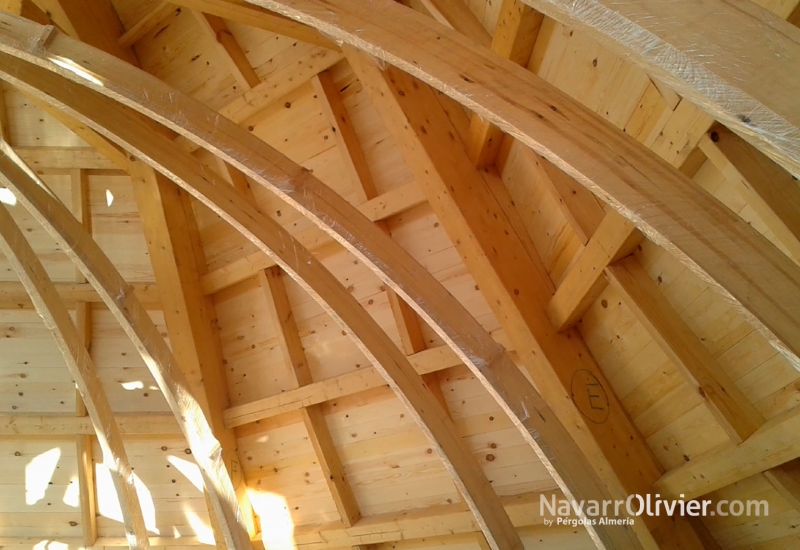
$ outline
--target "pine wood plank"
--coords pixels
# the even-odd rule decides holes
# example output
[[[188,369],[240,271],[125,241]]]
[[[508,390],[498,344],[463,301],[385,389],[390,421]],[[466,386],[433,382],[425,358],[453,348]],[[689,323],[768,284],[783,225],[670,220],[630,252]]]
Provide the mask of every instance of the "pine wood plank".
[[[701,140],[699,146],[708,158],[728,179],[734,183],[747,201],[777,238],[789,251],[794,260],[800,263],[800,186],[795,178],[784,169],[728,129],[716,125]]]
[[[234,490],[218,451],[218,444],[197,402],[193,397],[170,350],[140,303],[134,298],[130,287],[92,239],[87,237],[81,225],[63,205],[4,153],[0,158],[0,169],[9,187],[13,189],[18,199],[51,236],[61,242],[69,255],[96,289],[133,341],[155,378],[181,427],[195,458],[205,478],[216,512],[227,519],[220,523],[230,546],[239,550],[251,547],[246,530],[240,522]]]
[[[456,475],[454,480],[481,524],[489,540],[497,539],[500,546],[517,538],[507,527],[509,522],[495,502],[497,497],[474,457],[455,433],[452,425],[407,360],[371,317],[321,263],[294,240],[289,233],[250,204],[219,175],[199,164],[196,159],[176,146],[171,140],[153,130],[151,124],[135,113],[93,92],[64,81],[57,88],[81,92],[81,99],[69,107],[96,119],[92,124],[128,145],[133,153],[159,166],[186,190],[232,225],[265,253],[269,255],[331,313],[335,313],[334,318],[381,372],[393,388],[409,406],[409,411],[424,429],[433,446]],[[169,350],[161,348],[164,339],[141,338],[140,343],[159,347],[148,352],[148,365],[159,365],[149,355],[157,351],[162,364],[173,364],[174,358]],[[210,495],[225,498],[224,512],[235,514],[228,521],[219,523],[229,530],[235,528],[239,537],[237,519],[227,489],[232,486],[225,475],[224,495]],[[199,444],[198,437],[210,438],[205,422],[202,431],[186,434],[190,443]],[[189,412],[179,410],[169,386],[161,388],[178,414],[185,418]],[[29,67],[40,79],[59,78],[55,74]],[[199,450],[195,456],[205,474],[209,456],[198,457]],[[199,409],[193,413],[195,422],[202,422],[205,418]],[[59,101],[72,101],[53,88],[51,83],[51,91],[61,96]],[[122,125],[112,122],[125,119],[126,124]],[[155,330],[148,325],[139,329]],[[141,309],[141,304],[127,306]],[[118,280],[115,284],[119,286],[125,284]],[[159,371],[158,376],[163,379],[164,373]]]
[[[112,477],[120,502],[120,507],[127,532],[131,535],[129,541],[131,548],[149,548],[146,530],[138,498],[133,483],[132,472],[113,413],[85,344],[70,316],[57,294],[39,259],[5,207],[0,207],[0,248],[12,266],[34,302],[38,313],[44,318],[75,381],[95,430],[107,464],[114,465]],[[79,478],[82,490],[87,492],[82,497],[81,517],[84,524],[84,542],[96,538],[95,510],[93,497],[91,453],[89,443],[84,436],[78,440]],[[64,213],[74,223],[78,223],[63,206]],[[2,170],[1,178],[6,179],[8,171]],[[4,151],[5,162],[11,162]]]
[[[635,258],[629,257],[606,267],[605,272],[609,281],[623,296],[627,303],[662,349],[681,370],[684,376],[705,400],[706,404],[734,442],[739,443],[746,439],[762,425],[764,420],[755,408],[738,388],[664,297],[659,289]]]
[[[542,154],[592,190],[658,242],[680,252],[679,258],[703,278],[714,282],[717,289],[740,308],[747,318],[784,354],[800,365],[800,327],[792,321],[792,312],[800,308],[800,270],[781,254],[764,243],[768,242],[712,198],[695,188],[689,180],[595,115],[578,106],[528,72],[501,61],[421,15],[387,0],[365,14],[353,0],[334,0],[318,10],[318,0],[256,0],[284,14],[320,28],[339,39],[357,47],[369,47],[370,52],[415,75],[463,103]],[[413,41],[391,39],[410,33],[418,38]]]
[[[800,55],[800,30],[755,3],[712,1],[699,4],[689,1],[667,6],[656,0],[635,0],[622,7],[611,0],[599,0],[591,3],[590,8],[582,10],[568,0],[524,0],[527,4],[560,21],[585,28],[597,40],[623,55],[627,55],[649,73],[717,119],[793,173],[800,174],[800,120],[797,107],[800,85],[790,77],[796,69],[795,61]],[[631,36],[648,36],[648,47],[641,47]],[[697,43],[695,29],[704,29],[702,44]],[[713,32],[708,32],[708,21],[714,21]],[[731,42],[730,36],[741,36],[741,41]]]
[[[439,218],[520,356],[536,386],[564,426],[582,426],[570,433],[591,464],[605,464],[597,473],[618,494],[647,492],[662,470],[646,443],[611,393],[603,375],[577,333],[555,336],[545,313],[545,305],[553,287],[545,270],[530,256],[480,171],[475,169],[430,87],[391,67],[382,73],[369,59],[345,46],[344,50],[350,63],[376,107]],[[655,521],[646,527],[640,526],[637,532],[611,533],[594,526],[589,527],[590,536],[605,543],[614,536],[631,538],[626,544],[650,544],[659,528]],[[605,395],[601,418],[591,418],[593,401],[582,402],[583,396],[576,394],[575,378],[586,372]],[[557,472],[570,472],[563,463],[553,459],[550,466]],[[586,490],[579,486],[568,490]]]
[[[332,439],[321,407],[317,404],[302,408],[302,418],[317,457],[325,479],[345,527],[351,527],[359,521],[361,514],[358,503],[349,484],[346,473]],[[274,267],[262,272],[258,277],[268,303],[268,311],[278,334],[279,343],[295,387],[300,388],[313,384],[308,364],[289,300],[280,268]]]
[[[196,20],[204,33],[214,41],[220,54],[226,61],[237,82],[246,90],[252,89],[261,83],[261,79],[251,65],[241,47],[223,19],[217,16],[195,11]]]
[[[554,327],[560,330],[565,330],[575,325],[608,284],[603,275],[604,267],[632,253],[643,237],[631,222],[613,212],[609,212],[603,219],[595,232],[568,269],[555,294],[547,305],[547,314]]]

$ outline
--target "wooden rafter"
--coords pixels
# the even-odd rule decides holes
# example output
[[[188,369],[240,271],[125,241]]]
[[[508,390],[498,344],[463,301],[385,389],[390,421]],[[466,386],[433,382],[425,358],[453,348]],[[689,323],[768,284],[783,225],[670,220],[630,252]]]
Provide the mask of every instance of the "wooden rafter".
[[[716,125],[701,140],[699,146],[708,158],[737,188],[748,203],[794,259],[800,263],[800,186],[798,180],[777,164],[726,128]]]
[[[5,207],[0,206],[0,248],[30,295],[39,313],[52,333],[80,393],[79,399],[84,403],[104,455],[104,462],[109,468],[120,503],[121,510],[131,549],[149,549],[148,537],[133,480],[133,475],[113,413],[82,336],[70,316],[37,256]],[[94,542],[97,538],[94,505],[93,468],[91,454],[91,442],[82,434],[77,441],[79,463],[79,480],[81,487],[81,516],[84,523],[84,543]],[[16,167],[4,151],[2,155],[6,163]],[[6,180],[7,171],[3,170],[0,178]]]
[[[430,87],[391,67],[383,72],[364,56],[345,47],[348,59],[428,198],[431,205],[476,281],[544,398],[565,426],[580,426],[571,435],[591,464],[598,466],[597,471],[614,495],[646,494],[663,471],[644,440],[625,413],[577,331],[562,335],[555,334],[547,320],[545,305],[553,287],[538,257],[532,257],[501,207],[483,173],[472,166],[471,160]],[[592,387],[603,393],[602,403],[587,399],[575,385],[576,377],[590,376]],[[657,540],[658,523],[650,522],[645,531],[636,530],[640,545],[647,546],[651,537]],[[602,417],[592,417],[593,409],[602,410]]]
[[[139,20],[122,34],[118,39],[119,45],[124,48],[132,46],[148,33],[159,25],[159,24],[177,10],[176,6],[168,2],[159,2]]]
[[[82,527],[84,535],[84,543],[88,546],[93,546],[97,538],[96,505],[96,490],[94,478],[93,449],[92,437],[87,435],[78,435],[76,439],[76,449],[79,462],[79,480]],[[71,177],[72,211],[75,216],[81,223],[86,231],[91,235],[92,231],[92,220],[89,202],[88,176],[84,170],[72,170]],[[90,352],[92,339],[92,302],[78,301],[75,305],[75,322],[82,345]],[[77,391],[76,400],[76,416],[87,416],[88,412],[79,390]],[[76,275],[75,279],[77,283],[86,283],[85,278],[76,267]]]
[[[499,55],[523,66],[527,64],[532,52],[544,17],[519,0],[503,0],[498,17],[498,21],[492,38],[491,49]],[[470,136],[466,143],[467,151],[472,161],[480,168],[494,164],[503,139],[503,132],[491,123],[473,114],[470,123]]]
[[[264,252],[273,256],[277,263],[333,313],[335,319],[354,339],[405,402],[455,476],[456,485],[477,516],[488,540],[500,547],[514,547],[518,537],[501,509],[493,504],[497,497],[474,457],[455,433],[452,425],[407,360],[369,315],[332,275],[279,225],[265,216],[231,187],[219,174],[210,171],[164,136],[154,131],[150,123],[123,106],[45,70],[28,65],[28,69],[39,76],[32,79],[50,90],[49,100],[69,103],[69,111],[77,113],[99,130],[123,144],[137,156],[160,167],[177,183],[231,224]],[[175,361],[167,349],[156,349],[147,353],[158,352],[162,362]],[[164,386],[162,390],[165,394],[172,389]],[[57,88],[71,92],[62,95]],[[210,438],[210,433],[202,432],[202,436]],[[126,120],[124,126],[114,121]],[[149,359],[150,364],[160,364]]]
[[[54,439],[90,435],[96,434],[90,417],[84,417],[61,415],[27,415],[13,414],[11,415],[0,415],[0,438],[4,439],[25,438],[37,438]],[[164,436],[180,436],[181,432],[172,414],[148,414],[138,415],[114,414],[119,432],[127,438],[142,436],[151,437],[155,435]]]
[[[796,407],[766,421],[756,432],[743,442],[704,455],[668,472],[656,484],[656,488],[663,494],[673,498],[683,493],[686,499],[694,499],[718,489],[783,464],[800,456],[800,443],[796,438],[800,425],[800,408]]]
[[[687,0],[667,5],[657,0],[632,0],[623,6],[612,0],[593,0],[579,5],[569,0],[524,0],[528,5],[557,20],[584,28],[597,40],[638,63],[641,67],[735,131],[796,175],[800,175],[800,120],[796,100],[800,92],[800,85],[793,77],[800,51],[797,29],[755,3],[734,3],[716,0],[699,4]],[[694,29],[702,28],[702,44],[698,44]],[[638,38],[645,36],[647,47],[642,47]],[[738,41],[729,40],[733,36],[740,37]]]
[[[244,255],[219,268],[212,271],[202,277],[201,282],[205,294],[210,295],[255,275],[260,271],[275,265],[273,260],[260,251]],[[416,183],[412,182],[394,190],[378,196],[371,200],[362,203],[357,207],[359,212],[372,221],[380,221],[408,210],[425,202],[425,198]],[[329,234],[316,226],[295,235],[296,240],[317,254],[324,254],[325,247],[333,248],[333,239]]]
[[[251,547],[245,526],[241,522],[233,486],[222,461],[219,446],[198,403],[194,398],[168,346],[140,303],[133,295],[132,289],[93,240],[87,237],[84,229],[66,208],[25,171],[6,155],[1,155],[0,170],[7,185],[31,214],[51,236],[64,244],[65,251],[78,266],[85,277],[90,281],[133,342],[153,375],[182,430],[202,474],[227,545],[232,549],[244,550]]]
[[[180,6],[264,30],[332,50],[338,50],[336,43],[315,29],[287,18],[240,1],[218,0],[171,0],[172,4]]]
[[[161,106],[148,101],[146,112],[155,116],[154,108],[160,109],[157,119],[180,131],[242,170],[252,179],[270,188],[286,200],[314,216],[318,224],[334,235],[348,239],[343,243],[397,292],[453,347],[506,413],[511,416],[526,442],[536,450],[560,482],[563,490],[581,498],[603,499],[607,494],[604,486],[553,413],[503,350],[434,278],[347,203],[329,189],[273,151],[266,144],[222,118],[215,123],[226,131],[200,134],[194,123],[211,117],[196,118],[188,115],[200,108],[196,103],[183,101],[181,95],[173,91],[167,95],[148,93],[148,98],[170,100]],[[166,145],[156,146],[157,134],[151,131],[132,146],[135,115],[127,111],[114,115],[120,108],[87,92],[74,94],[83,96],[79,102],[60,91],[75,88],[63,80],[48,85],[49,101],[57,101],[66,109],[79,112],[83,120],[92,120],[95,127],[145,158],[165,158],[164,163],[168,165],[183,157]],[[22,86],[21,74],[41,85],[52,78],[48,72],[5,59],[1,65],[14,65],[12,81]],[[113,89],[122,96],[130,93],[127,88],[107,78],[97,91],[108,93]],[[224,197],[207,204],[213,208],[221,204],[230,207],[234,197],[225,192]],[[252,241],[253,230],[237,222],[233,225]],[[182,124],[178,125],[166,113],[180,108]],[[52,48],[57,43],[80,49],[80,45],[70,41],[66,43],[60,38],[49,43]],[[121,117],[129,122],[125,125],[115,125],[112,121]],[[361,242],[372,243],[367,254]],[[121,64],[117,69],[124,73],[130,68]],[[71,59],[79,58],[73,53],[61,53]],[[185,184],[185,179],[177,178],[173,170],[171,177]],[[133,106],[142,107],[137,101],[126,100]],[[553,457],[557,458],[559,473],[553,465]],[[154,151],[143,155],[142,146]],[[164,86],[156,81],[149,81],[152,86]],[[48,69],[62,73],[55,65]],[[353,239],[354,235],[362,235],[361,241]],[[213,143],[204,140],[210,137],[216,138]],[[65,70],[67,78],[75,74]],[[263,233],[264,225],[255,228]],[[278,244],[286,247],[287,239]],[[181,168],[190,169],[188,165],[181,164]]]
[[[348,113],[334,84],[332,75],[327,71],[316,76],[312,81],[318,99],[336,137],[338,150],[358,197],[358,202],[363,205],[380,197],[373,179],[370,169]],[[423,337],[419,318],[410,306],[396,295],[393,290],[387,289],[387,296],[400,337],[403,350],[407,356],[423,351],[427,347]],[[423,380],[446,412],[447,406],[436,373],[422,374]],[[376,225],[390,236],[388,224],[381,220],[376,220]]]
[[[609,281],[623,296],[625,301],[658,344],[681,371],[689,383],[703,396],[712,412],[733,441],[738,443],[746,439],[762,425],[764,420],[755,408],[727,375],[723,369],[672,307],[656,285],[634,257],[629,257],[606,268],[605,272]]]
[[[68,308],[74,308],[77,302],[89,302],[96,305],[102,305],[101,298],[89,283],[66,283],[61,282],[53,284],[62,300]],[[0,285],[0,309],[28,309],[32,308],[32,302],[24,288],[19,282],[3,281]],[[135,295],[147,309],[161,309],[160,300],[157,289],[154,283],[134,283],[132,287]]]
[[[386,385],[386,381],[372,368],[363,368],[355,371],[317,382],[248,403],[229,408],[225,413],[226,424],[231,427],[240,426],[310,406]],[[412,354],[408,358],[417,373],[423,376],[463,364],[460,359],[447,345]]]
[[[684,176],[618,130],[528,72],[501,60],[425,17],[387,0],[367,13],[354,0],[329,0],[321,10],[318,0],[256,0],[258,4],[317,27],[344,42],[361,47],[433,85],[533,148],[600,196],[654,240],[679,252],[677,257],[729,299],[778,350],[800,366],[800,327],[794,321],[794,313],[800,306],[800,270],[769,242],[711,197],[699,190]],[[414,41],[391,39],[410,33],[417,37]],[[749,270],[752,266],[758,266],[758,275]]]
[[[313,383],[308,364],[286,290],[282,271],[277,266],[261,272],[259,280],[268,304],[268,310],[277,334],[278,340],[295,389],[305,387]],[[333,499],[345,527],[353,527],[361,517],[361,512],[336,449],[320,405],[316,404],[301,408],[301,416]]]
[[[193,12],[199,25],[205,34],[215,42],[220,53],[226,61],[238,83],[246,90],[256,87],[261,81],[259,77],[247,59],[246,55],[222,18],[202,12]]]
[[[166,179],[140,160],[129,159],[129,170],[152,264],[162,301],[172,351],[222,450],[222,459],[235,489],[241,520],[251,538],[256,532],[253,510],[242,478],[235,434],[223,426],[222,413],[229,403],[226,380],[222,367],[222,353],[218,338],[212,329],[216,315],[211,301],[202,297],[196,274],[204,272],[205,261],[201,251],[195,223],[188,197]],[[138,61],[132,49],[120,45],[121,25],[111,4],[104,1],[99,3],[59,2],[82,41],[136,65]],[[213,503],[206,488],[208,510],[215,538],[221,545],[226,536],[214,511]],[[106,141],[102,135],[93,136],[95,143]],[[211,25],[225,24],[212,19]],[[97,32],[96,27],[104,27],[102,32]],[[87,128],[86,134],[94,131]]]
[[[612,212],[605,216],[588,242],[568,269],[554,296],[550,300],[547,307],[547,313],[553,325],[559,330],[565,330],[575,325],[607,285],[607,281],[603,276],[603,271],[606,266],[632,253],[643,237],[632,222]]]

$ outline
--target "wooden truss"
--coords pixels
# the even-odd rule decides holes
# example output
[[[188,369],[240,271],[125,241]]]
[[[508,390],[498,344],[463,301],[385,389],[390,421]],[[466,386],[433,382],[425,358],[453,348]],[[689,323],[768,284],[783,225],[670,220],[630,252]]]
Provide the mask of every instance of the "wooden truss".
[[[490,548],[522,548],[513,519],[455,430],[424,361],[435,353],[438,366],[463,362],[495,399],[552,474],[563,494],[577,500],[625,499],[626,495],[685,492],[696,497],[737,479],[761,438],[771,439],[794,427],[795,412],[766,423],[664,300],[651,300],[653,283],[634,260],[619,261],[646,235],[714,286],[795,366],[800,366],[800,267],[744,222],[692,183],[686,175],[514,62],[519,51],[533,48],[518,38],[538,32],[541,15],[515,2],[504,2],[506,36],[486,37],[467,16],[432,0],[428,9],[451,30],[390,0],[377,0],[367,13],[359,0],[258,0],[245,2],[183,0],[173,3],[202,11],[200,22],[230,58],[238,81],[251,92],[263,86],[220,18],[241,20],[316,44],[327,51],[317,73],[345,57],[382,116],[423,191],[398,198],[405,206],[428,200],[494,309],[531,380],[440,283],[387,235],[368,203],[379,199],[324,72],[313,81],[347,155],[347,172],[362,186],[364,205],[356,209],[312,175],[239,126],[260,106],[236,100],[219,114],[131,65],[129,45],[170,12],[167,4],[126,33],[93,41],[114,55],[97,51],[52,27],[0,15],[0,77],[26,92],[137,181],[137,197],[153,257],[165,250],[157,276],[161,302],[188,312],[168,320],[175,353],[169,349],[130,286],[66,208],[45,191],[17,156],[0,155],[0,175],[49,234],[59,239],[94,290],[86,301],[102,300],[124,328],[158,382],[203,473],[216,530],[229,548],[247,549],[254,531],[246,499],[230,480],[236,459],[234,427],[292,409],[301,410],[345,527],[357,529],[360,513],[317,404],[336,396],[385,383],[394,390],[442,458]],[[694,387],[699,388],[735,446],[724,458],[712,456],[666,473],[623,409],[574,325],[608,281],[624,295],[641,321]],[[296,387],[277,398],[234,408],[200,381],[215,374],[202,358],[220,351],[199,346],[204,334],[191,320],[214,318],[203,296],[257,272],[280,336],[281,349],[291,367]],[[544,268],[499,177],[491,168],[504,131],[539,155],[533,161],[561,192],[573,186],[575,200],[567,208],[587,247],[557,289]],[[386,283],[403,339],[405,354],[300,240],[257,209],[248,188],[248,179],[264,187],[316,224],[315,232],[342,245]],[[0,210],[0,232],[35,308],[48,318],[72,368],[97,433],[109,434],[107,455],[125,458],[109,406],[92,382],[91,365],[60,297],[79,292],[50,283],[6,212]],[[700,84],[643,55],[639,61],[789,170],[797,172],[797,128],[783,101],[754,90],[732,90],[748,99],[755,115],[746,121],[721,96],[699,92]],[[334,383],[312,382],[282,282],[283,272],[296,281],[340,324],[374,366]],[[192,257],[185,200],[188,194],[203,203],[260,250],[237,274],[194,276],[203,269]],[[671,518],[650,518],[629,527],[586,526],[600,548],[701,548],[708,542],[704,528]],[[748,180],[765,167],[786,178],[780,167],[722,129],[702,146],[710,158]],[[749,186],[791,252],[799,237],[789,207],[798,197]],[[569,12],[570,1],[525,0],[543,13],[604,32],[595,19],[608,16],[604,1],[594,2],[592,16]],[[607,394],[602,423],[594,420],[570,397],[576,375],[587,377]],[[669,40],[679,30],[648,26],[657,3],[640,0],[635,13],[615,15],[682,53],[689,45]],[[134,493],[126,496],[131,547],[148,545]],[[752,472],[764,471],[800,454],[788,444],[780,456],[755,457]],[[424,350],[417,315],[438,333],[448,348]],[[219,158],[227,177],[203,165],[192,152],[204,148]],[[699,70],[715,70],[728,88],[734,85],[731,67],[705,67],[703,58],[689,59]],[[344,545],[360,545],[352,530],[337,534]],[[775,114],[781,115],[773,133],[758,131]],[[752,14],[743,14],[730,25],[752,24]],[[758,24],[783,31],[782,24],[770,20]],[[177,346],[172,333],[192,334]],[[469,116],[441,93],[472,111]],[[604,210],[585,189],[606,203]]]

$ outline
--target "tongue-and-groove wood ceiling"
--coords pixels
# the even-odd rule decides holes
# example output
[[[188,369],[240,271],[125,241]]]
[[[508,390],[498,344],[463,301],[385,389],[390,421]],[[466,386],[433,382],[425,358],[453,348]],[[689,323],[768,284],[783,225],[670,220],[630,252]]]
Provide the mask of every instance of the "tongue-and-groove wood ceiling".
[[[796,0],[675,2],[667,15],[650,0],[573,2],[554,0],[259,1],[5,0],[0,8],[28,19],[0,18],[2,173],[0,320],[0,546],[57,549],[97,546],[217,546],[320,549],[347,547],[424,548],[446,545],[462,548],[789,548],[800,542],[799,412],[800,194],[796,178],[800,31],[780,19],[798,23]],[[769,516],[639,517],[629,526],[546,525],[539,498],[623,499],[632,494],[768,502]]]

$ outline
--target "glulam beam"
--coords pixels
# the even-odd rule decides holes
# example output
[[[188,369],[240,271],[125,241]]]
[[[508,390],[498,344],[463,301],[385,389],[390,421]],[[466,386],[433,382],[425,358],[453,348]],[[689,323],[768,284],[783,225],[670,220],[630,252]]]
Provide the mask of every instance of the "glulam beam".
[[[345,46],[344,50],[353,69],[426,195],[432,207],[527,369],[529,375],[545,400],[568,430],[580,449],[616,498],[625,498],[629,494],[647,494],[663,471],[644,439],[628,417],[577,331],[559,335],[550,325],[545,310],[548,296],[552,294],[552,283],[538,256],[532,257],[508,217],[488,180],[490,173],[476,169],[431,87],[392,67],[382,71],[366,56]],[[656,521],[644,522],[622,536],[632,537],[626,544],[647,546],[665,535]],[[610,540],[622,533],[600,533],[603,527],[589,526],[593,537],[605,536]],[[554,467],[569,472],[562,463]]]
[[[340,196],[254,136],[150,76],[109,58],[97,59],[98,53],[58,34],[49,39],[47,51],[34,54],[13,48],[8,49],[24,58],[42,58],[40,67],[4,55],[0,56],[0,71],[11,81],[33,93],[40,87],[48,91],[41,97],[74,114],[142,157],[170,167],[169,176],[218,213],[265,253],[270,254],[269,246],[261,247],[276,235],[264,235],[265,223],[256,224],[251,217],[234,216],[235,192],[227,182],[209,188],[207,169],[201,169],[202,177],[178,178],[177,169],[191,172],[197,163],[167,143],[160,144],[159,134],[127,108],[104,99],[108,94],[173,129],[225,160],[296,208],[351,251],[401,297],[452,347],[510,418],[522,436],[556,477],[563,491],[572,497],[604,499],[608,490],[550,408],[500,345],[496,344],[475,319],[430,274]],[[45,60],[57,51],[60,57],[92,63],[92,71],[98,81],[88,80]],[[35,33],[29,23],[11,22],[9,35]],[[279,249],[292,242],[288,236],[277,244]],[[130,88],[128,82],[146,83],[146,87]],[[71,80],[93,89],[81,91]],[[305,279],[321,285],[323,280],[312,277]],[[351,315],[358,306],[339,312]],[[343,326],[353,326],[352,322],[340,318]],[[299,261],[297,254],[290,254],[290,260]],[[407,360],[393,357],[392,363]],[[303,259],[312,263],[313,255]],[[101,67],[114,68],[110,73]]]
[[[148,537],[133,480],[133,475],[112,410],[85,343],[40,261],[6,207],[0,205],[0,249],[28,292],[38,312],[51,332],[70,372],[75,381],[82,401],[91,420],[118,496],[124,525],[131,549],[149,549]],[[83,522],[89,522],[84,528],[84,543],[97,538],[94,503],[93,470],[90,442],[85,439],[89,436],[78,436],[79,481],[81,486],[81,516]],[[13,172],[21,172],[20,168],[7,155],[8,145],[0,155],[0,177],[23,203],[22,195],[9,178]],[[63,212],[73,223],[79,224],[62,205]]]
[[[181,428],[203,476],[214,511],[220,521],[226,544],[234,550],[249,550],[251,546],[247,532],[241,520],[233,487],[222,460],[219,442],[214,438],[207,420],[192,393],[171,351],[141,304],[133,295],[132,288],[121,276],[115,267],[64,205],[46,191],[43,185],[4,153],[0,158],[0,172],[5,183],[15,194],[19,201],[48,234],[62,244],[66,253],[81,270],[82,274],[90,281],[134,344],[157,383]]]
[[[362,48],[425,81],[460,102],[539,153],[586,186],[656,242],[673,250],[681,261],[734,304],[777,350],[800,366],[800,327],[794,319],[800,306],[800,270],[774,246],[708,194],[697,188],[688,178],[605,121],[526,70],[502,60],[441,25],[389,0],[375,0],[367,12],[357,0],[255,0],[251,1],[321,29],[338,40]],[[770,82],[770,78],[753,77],[752,82]],[[399,38],[414,35],[414,41]],[[758,63],[749,65],[758,71]],[[789,68],[782,75],[793,74]]]
[[[259,211],[218,174],[201,165],[195,157],[177,147],[171,140],[153,128],[151,121],[120,104],[44,69],[22,62],[12,80],[21,87],[24,81],[36,82],[48,91],[46,97],[85,120],[137,156],[158,167],[183,188],[233,226],[264,253],[269,255],[326,309],[366,355],[402,400],[452,473],[456,485],[476,517],[490,543],[497,548],[516,548],[519,540],[500,507],[496,503],[497,497],[474,456],[455,433],[453,425],[404,356],[369,315],[324,266],[279,225]],[[132,331],[152,368],[165,364],[172,366],[163,370],[177,376],[177,363],[169,350],[163,347],[163,339],[145,338]],[[203,444],[197,439],[212,437],[198,404],[192,398],[187,404],[192,406],[190,411],[173,410],[184,418],[190,414],[198,421],[203,420],[203,432],[186,434],[190,444]],[[226,493],[212,497],[225,497],[221,512],[235,514],[218,523],[238,531],[238,519],[228,498],[229,478],[220,476]],[[162,389],[171,405],[180,407],[184,401],[174,399],[174,389],[166,384]],[[130,323],[124,315],[132,315],[129,303],[121,313],[121,322]],[[224,471],[219,455],[215,455],[215,474]],[[204,471],[208,457],[198,456],[199,450],[193,453]],[[182,376],[178,388],[187,388]],[[156,330],[149,323],[142,330]],[[165,375],[160,370],[155,373],[156,379]],[[264,173],[255,176],[264,182]],[[274,157],[276,153],[268,153],[265,158]]]

